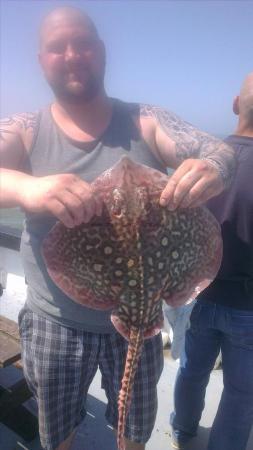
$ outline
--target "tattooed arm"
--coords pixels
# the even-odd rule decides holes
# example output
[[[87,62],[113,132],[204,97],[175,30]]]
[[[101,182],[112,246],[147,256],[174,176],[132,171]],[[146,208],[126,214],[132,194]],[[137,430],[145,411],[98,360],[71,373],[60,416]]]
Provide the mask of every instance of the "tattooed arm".
[[[22,114],[17,114],[5,119],[0,119],[0,163],[1,167],[13,169],[19,169],[21,166],[31,148],[33,138],[35,130],[38,113],[24,113]]]
[[[205,202],[213,196],[217,195],[225,188],[229,186],[233,177],[235,169],[235,157],[234,150],[222,141],[204,132],[198,130],[172,113],[160,108],[147,105],[141,105],[140,110],[140,123],[143,130],[147,129],[147,123],[154,126],[154,143],[157,154],[167,167],[171,167],[176,169],[164,191],[161,197],[161,204],[167,204],[173,209],[179,207],[197,206]]]
[[[49,213],[55,216],[68,227],[72,227],[79,225],[83,222],[88,222],[94,214],[100,215],[102,206],[98,200],[94,198],[93,194],[89,185],[77,176],[70,174],[60,174],[42,177],[35,177],[22,172],[22,165],[30,150],[36,128],[37,119],[38,115],[24,114],[20,114],[7,119],[2,120],[0,124],[1,129],[0,142],[0,182],[1,186],[0,193],[0,207],[12,207],[19,206],[30,212],[37,213]]]
[[[0,175],[1,179],[0,206],[7,207],[19,206],[19,197],[21,189],[22,181],[28,177],[24,172],[23,174],[21,167],[30,150],[36,125],[37,115],[38,114],[25,113],[14,115],[8,118],[2,119],[0,121]]]

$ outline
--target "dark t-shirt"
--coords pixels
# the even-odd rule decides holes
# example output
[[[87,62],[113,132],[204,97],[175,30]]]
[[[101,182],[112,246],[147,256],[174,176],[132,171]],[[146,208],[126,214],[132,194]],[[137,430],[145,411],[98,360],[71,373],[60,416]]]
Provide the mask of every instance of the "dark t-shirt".
[[[213,302],[238,309],[245,310],[253,310],[253,138],[231,135],[225,140],[235,149],[238,160],[238,167],[236,175],[231,188],[208,202],[207,206],[221,224],[223,240],[223,257],[221,266],[216,278],[199,296],[200,301],[204,299]]]

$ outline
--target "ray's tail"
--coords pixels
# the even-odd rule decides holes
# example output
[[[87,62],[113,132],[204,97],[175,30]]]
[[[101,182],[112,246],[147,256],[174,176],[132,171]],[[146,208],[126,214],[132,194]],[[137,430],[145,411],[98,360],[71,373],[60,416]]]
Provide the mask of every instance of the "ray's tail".
[[[118,402],[118,423],[117,444],[119,450],[125,450],[124,441],[124,437],[127,414],[128,414],[130,405],[134,381],[135,376],[144,342],[143,331],[140,329],[135,328],[131,328],[130,337],[126,359],[124,374],[122,380],[121,389],[119,393]]]

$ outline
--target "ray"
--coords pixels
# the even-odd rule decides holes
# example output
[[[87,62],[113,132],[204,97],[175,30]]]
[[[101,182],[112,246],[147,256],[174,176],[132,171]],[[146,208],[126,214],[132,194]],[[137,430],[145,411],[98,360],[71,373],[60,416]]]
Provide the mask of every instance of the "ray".
[[[151,168],[135,163],[127,157],[123,157],[117,164],[100,175],[92,184],[93,193],[103,200],[103,214],[99,217],[94,217],[90,222],[71,229],[59,222],[54,226],[45,239],[42,246],[42,252],[49,274],[58,287],[76,302],[89,307],[102,310],[113,308],[111,319],[117,331],[129,341],[127,356],[118,403],[118,449],[124,450],[123,439],[126,419],[129,410],[134,379],[144,340],[158,333],[163,325],[162,300],[173,306],[181,305],[194,298],[213,280],[219,268],[222,254],[222,243],[220,226],[210,212],[205,207],[171,211],[159,205],[160,194],[168,181],[168,176]]]

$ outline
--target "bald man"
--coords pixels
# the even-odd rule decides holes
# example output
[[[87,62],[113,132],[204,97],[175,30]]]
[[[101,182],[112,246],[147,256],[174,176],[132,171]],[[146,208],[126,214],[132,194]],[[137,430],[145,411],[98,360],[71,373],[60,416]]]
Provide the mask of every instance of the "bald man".
[[[239,117],[238,124],[234,135],[229,136],[225,141],[235,148],[238,161],[237,173],[230,190],[209,201],[208,207],[221,224],[224,244],[224,250],[222,264],[217,277],[209,287],[201,293],[191,315],[191,327],[186,333],[184,362],[178,373],[175,388],[175,411],[172,415],[172,430],[173,448],[183,449],[190,439],[196,435],[204,404],[205,391],[211,371],[220,350],[222,354],[222,360],[224,387],[216,416],[211,431],[207,450],[245,450],[253,422],[253,191],[252,187],[253,165],[253,72],[246,77],[239,95],[234,99],[233,110]]]
[[[112,426],[117,429],[117,401],[127,348],[127,342],[116,333],[110,321],[110,312],[95,311],[75,303],[56,287],[48,275],[40,251],[42,241],[57,220],[72,228],[100,214],[102,205],[91,192],[90,183],[102,172],[116,163],[124,154],[136,161],[165,172],[168,166],[176,170],[161,195],[160,204],[172,210],[179,207],[193,207],[218,194],[230,184],[235,165],[234,152],[230,146],[196,129],[173,114],[158,107],[127,103],[107,97],[104,86],[105,49],[94,24],[84,12],[70,7],[53,10],[43,21],[40,34],[39,60],[46,79],[55,94],[55,101],[37,113],[15,115],[2,121],[1,156],[1,207],[20,206],[26,213],[25,227],[22,236],[21,251],[28,288],[27,302],[19,317],[24,372],[28,383],[38,402],[40,435],[43,448],[47,450],[66,450],[70,448],[74,431],[84,416],[83,404],[90,384],[99,366],[108,401],[106,416]],[[127,421],[125,442],[127,450],[143,450],[152,432],[157,410],[157,395],[156,388],[163,366],[162,341],[160,335],[146,341],[141,362],[138,367],[131,407]]]

